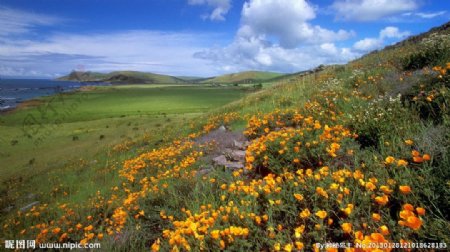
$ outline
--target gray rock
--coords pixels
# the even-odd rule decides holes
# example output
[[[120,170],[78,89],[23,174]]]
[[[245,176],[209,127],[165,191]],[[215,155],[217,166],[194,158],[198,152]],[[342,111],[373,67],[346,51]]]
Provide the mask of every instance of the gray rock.
[[[221,155],[219,156],[218,156],[213,159],[213,163],[216,165],[223,166],[225,166],[228,161],[227,160],[226,156],[225,155]]]
[[[245,160],[246,152],[242,150],[234,150],[231,154],[231,156],[230,154],[232,160],[234,161],[245,162]]]
[[[239,162],[228,162],[225,166],[226,169],[235,170],[241,169],[245,167],[244,166],[243,163]]]
[[[226,131],[226,127],[223,125],[221,125],[218,129],[218,130],[223,132]]]
[[[21,212],[24,212],[30,209],[34,206],[40,204],[40,202],[38,201],[34,201],[36,202],[33,202],[21,208],[20,209]]]
[[[231,169],[232,170],[244,168],[244,164],[242,162],[228,161],[225,155],[221,155],[213,159],[214,165],[224,167],[227,169]]]
[[[233,142],[233,146],[238,149],[241,150],[245,150],[245,148],[244,143],[234,140]]]

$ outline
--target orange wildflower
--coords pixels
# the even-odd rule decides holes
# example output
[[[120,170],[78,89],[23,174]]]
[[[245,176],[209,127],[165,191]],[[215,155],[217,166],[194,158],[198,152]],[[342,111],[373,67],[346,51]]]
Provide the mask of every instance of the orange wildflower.
[[[416,211],[418,214],[419,215],[425,215],[425,211],[427,211],[425,209],[421,207],[417,207],[416,210]]]
[[[407,194],[411,193],[411,190],[410,186],[406,185],[401,185],[400,187],[399,185],[399,189],[402,194]]]
[[[380,205],[386,205],[389,200],[388,196],[386,195],[382,195],[384,196],[379,196],[375,197],[375,202]]]
[[[423,162],[423,158],[419,156],[414,156],[413,159],[414,162],[417,163],[422,163]]]

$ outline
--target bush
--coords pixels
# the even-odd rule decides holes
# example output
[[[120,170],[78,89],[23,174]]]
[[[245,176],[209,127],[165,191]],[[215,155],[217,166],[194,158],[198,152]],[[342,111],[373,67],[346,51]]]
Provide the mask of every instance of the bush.
[[[422,119],[426,120],[430,120],[437,124],[442,123],[445,115],[449,115],[450,95],[450,76],[449,72],[450,68],[450,62],[444,67],[438,66],[434,67],[431,73],[423,77],[421,84],[414,86],[412,90],[406,96],[406,102],[417,111]]]
[[[418,49],[413,53],[407,56],[401,60],[403,69],[404,70],[408,71],[421,69],[427,66],[431,66],[438,65],[445,63],[450,57],[450,40],[448,39],[448,35],[444,36],[432,36],[420,44]]]

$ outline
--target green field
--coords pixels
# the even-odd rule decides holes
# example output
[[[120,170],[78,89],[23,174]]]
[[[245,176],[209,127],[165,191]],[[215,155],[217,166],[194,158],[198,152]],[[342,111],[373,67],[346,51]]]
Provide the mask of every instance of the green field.
[[[81,158],[89,160],[103,150],[121,142],[136,139],[145,135],[151,136],[162,137],[161,132],[171,129],[177,129],[178,125],[195,116],[238,99],[245,95],[248,90],[238,88],[190,86],[145,85],[132,85],[128,86],[117,86],[97,87],[92,90],[43,98],[37,101],[39,105],[0,115],[0,129],[1,133],[0,150],[0,161],[1,182],[14,178],[27,179],[30,175],[40,174],[44,171],[56,169]]]

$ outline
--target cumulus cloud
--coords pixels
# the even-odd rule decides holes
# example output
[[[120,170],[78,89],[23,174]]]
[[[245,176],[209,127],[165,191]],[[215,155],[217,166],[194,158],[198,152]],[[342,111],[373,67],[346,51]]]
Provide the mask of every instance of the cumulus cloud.
[[[283,48],[293,48],[302,43],[314,43],[327,42],[339,40],[344,40],[352,36],[352,33],[342,30],[336,32],[325,29],[319,26],[311,26],[308,22],[316,17],[314,8],[304,0],[292,1],[294,0],[252,0],[244,4],[241,19],[242,25],[238,32],[238,36],[245,38],[253,38],[257,37],[264,39],[271,37],[275,37]]]
[[[366,38],[358,41],[353,45],[353,49],[360,52],[366,52],[371,51],[382,48],[386,43],[387,38],[388,39],[402,39],[410,35],[410,32],[406,31],[400,31],[398,27],[389,26],[382,29],[379,33],[379,37],[377,38]]]
[[[316,16],[316,11],[306,0],[251,0],[244,3],[241,15],[241,24],[233,42],[225,47],[219,47],[201,51],[195,54],[195,57],[212,61],[214,65],[225,71],[238,71],[252,69],[279,71],[298,71],[313,67],[319,64],[344,62],[356,56],[347,49],[340,49],[335,46],[334,42],[345,40],[353,36],[355,32],[342,30],[334,31],[310,23]]]
[[[381,48],[383,46],[383,42],[381,39],[377,38],[366,38],[356,42],[353,47],[356,50],[364,52],[369,51],[370,51]]]
[[[404,38],[410,35],[410,32],[407,31],[401,32],[398,27],[389,26],[380,31],[380,39],[389,38],[395,38],[399,39]]]
[[[188,4],[193,5],[207,5],[213,8],[212,12],[209,14],[204,16],[204,17],[214,21],[223,21],[225,20],[225,16],[229,11],[231,8],[231,0],[188,0]]]
[[[336,0],[332,5],[332,9],[336,11],[336,18],[345,20],[366,21],[371,21],[378,20],[384,17],[388,17],[397,14],[409,11],[413,11],[419,7],[417,0]]]

